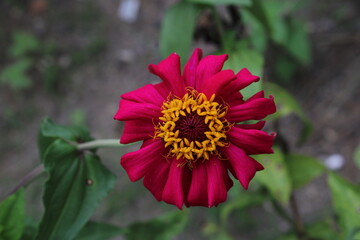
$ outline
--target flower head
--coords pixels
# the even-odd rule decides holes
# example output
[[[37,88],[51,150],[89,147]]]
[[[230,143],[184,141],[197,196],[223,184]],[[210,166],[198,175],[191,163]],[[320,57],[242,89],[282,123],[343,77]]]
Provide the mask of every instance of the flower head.
[[[271,153],[274,136],[261,131],[266,122],[260,121],[254,124],[240,123],[249,120],[260,120],[277,110],[272,97],[266,99],[262,90],[245,101],[239,91],[260,78],[253,75],[245,68],[236,74],[230,70],[222,70],[223,64],[228,59],[227,55],[210,55],[202,58],[202,53],[200,49],[196,49],[181,73],[180,58],[175,52],[157,65],[149,64],[149,71],[162,79],[161,84],[150,84],[121,96],[120,106],[114,118],[125,122],[124,132],[119,142],[124,144],[143,140],[140,150],[125,154],[121,159],[121,164],[133,182],[143,178],[143,183],[152,193],[157,200],[173,204],[182,209],[182,205],[213,207],[226,200],[228,190],[232,187],[233,183],[229,176],[229,172],[247,189],[250,181],[254,176],[256,172],[262,170],[263,166],[248,155]]]

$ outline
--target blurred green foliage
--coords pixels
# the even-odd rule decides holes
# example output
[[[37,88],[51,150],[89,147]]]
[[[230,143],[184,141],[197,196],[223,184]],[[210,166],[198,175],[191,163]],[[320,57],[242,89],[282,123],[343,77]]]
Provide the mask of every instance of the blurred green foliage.
[[[0,203],[0,239],[9,240],[18,240],[21,236],[24,228],[25,220],[25,206],[24,193],[24,189],[21,189]]]
[[[21,58],[21,59],[5,67],[0,74],[0,83],[9,85],[13,90],[19,90],[29,88],[32,84],[32,82],[30,78],[27,73],[29,69],[33,64],[33,63],[32,59],[25,58]]]
[[[299,144],[304,143],[310,136],[312,132],[313,128],[311,122],[305,114],[303,110],[296,99],[284,88],[278,85],[273,83],[268,82],[263,86],[267,94],[271,94],[275,96],[275,102],[277,106],[277,112],[273,114],[270,118],[275,120],[289,115],[294,113],[302,121],[303,125],[302,131],[298,141]]]
[[[161,32],[160,37],[160,50],[162,55],[166,56],[174,52],[185,58],[189,57],[189,51],[191,47],[192,40],[195,27],[196,21],[202,7],[192,4],[188,3],[184,1],[180,1],[180,2],[172,6],[165,14]]]
[[[275,199],[281,203],[286,205],[289,201],[292,187],[291,184],[291,178],[289,174],[288,170],[286,166],[285,157],[282,151],[278,148],[274,146],[274,154],[268,155],[259,155],[254,158],[259,161],[266,169],[266,171],[262,171],[256,174],[255,180],[259,182],[266,187],[274,199]]]
[[[333,173],[329,173],[328,178],[328,183],[331,190],[332,195],[333,207],[339,219],[340,232],[343,239],[355,239],[360,238],[360,233],[358,230],[360,227],[360,187],[350,183],[341,177]]]
[[[321,164],[318,160],[313,157],[305,155],[297,154],[290,154],[286,156],[286,163],[288,168],[289,174],[291,177],[291,181],[293,189],[297,189],[302,187],[311,182],[315,178],[321,175],[325,170],[325,166]],[[298,170],[301,169],[301,171]]]

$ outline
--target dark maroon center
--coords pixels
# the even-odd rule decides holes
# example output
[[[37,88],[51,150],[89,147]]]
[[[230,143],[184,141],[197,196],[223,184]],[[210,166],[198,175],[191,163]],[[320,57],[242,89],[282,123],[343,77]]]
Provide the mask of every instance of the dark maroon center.
[[[179,130],[179,137],[182,138],[186,138],[190,141],[197,141],[201,142],[207,139],[206,134],[205,136],[204,132],[209,131],[207,124],[205,124],[205,118],[204,116],[200,116],[195,113],[191,113],[193,114],[188,114],[185,116],[180,116],[180,118],[176,123],[176,129],[174,130]]]

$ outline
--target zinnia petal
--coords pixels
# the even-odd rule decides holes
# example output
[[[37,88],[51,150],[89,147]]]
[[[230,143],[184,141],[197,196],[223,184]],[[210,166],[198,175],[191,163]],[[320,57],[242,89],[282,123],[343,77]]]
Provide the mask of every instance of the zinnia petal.
[[[230,95],[236,92],[237,92],[251,84],[251,83],[259,81],[260,78],[257,76],[251,74],[248,69],[244,68],[236,74],[236,80],[232,82],[228,86],[224,88],[222,94],[226,95]]]
[[[121,97],[126,100],[138,103],[150,103],[160,108],[164,100],[164,97],[158,92],[157,87],[151,84],[148,84],[136,90],[127,93],[122,95]]]
[[[162,201],[162,196],[165,185],[168,178],[169,173],[169,169],[171,165],[167,160],[163,159],[163,161],[156,166],[156,170],[155,168],[148,172],[145,176],[143,182],[144,186],[151,192],[158,201]]]
[[[271,98],[262,98],[250,99],[243,104],[235,106],[230,107],[228,112],[226,116],[226,119],[230,122],[240,122],[248,120],[259,120],[264,118],[268,115],[273,113],[276,111],[276,107],[272,96],[269,97]]]
[[[166,161],[163,156],[165,149],[162,141],[158,140],[151,140],[153,139],[143,142],[146,146],[137,151],[128,153],[124,155],[121,159],[121,164],[126,171],[131,181],[136,181],[144,177],[148,171],[156,171],[156,167],[162,162],[160,161]]]
[[[160,77],[164,82],[171,90],[174,95],[179,96],[183,96],[185,93],[185,85],[183,79],[181,75],[180,57],[176,53],[172,53],[169,57],[162,61],[157,65],[151,64],[148,67],[150,72]]]
[[[202,55],[202,50],[198,48],[196,48],[193,53],[192,55],[186,64],[184,68],[184,72],[183,75],[185,80],[186,86],[189,86],[195,89],[196,77],[196,73],[197,67],[201,59]]]
[[[236,78],[233,71],[231,70],[224,70],[215,74],[205,81],[203,81],[202,86],[199,86],[200,91],[206,95],[209,99],[213,94],[219,95],[217,94],[222,91],[222,88],[224,88],[230,84]]]
[[[162,196],[162,200],[170,204],[176,205],[181,210],[184,203],[184,192],[183,179],[184,171],[190,171],[186,168],[179,166],[178,165],[179,162],[175,159],[172,159],[171,162],[168,178],[164,187]]]
[[[233,183],[228,174],[227,168],[225,166],[217,157],[213,156],[210,160],[202,162],[196,164],[192,170],[192,179],[188,195],[188,204],[191,206],[198,206],[211,207],[216,206],[220,203],[226,201],[227,197],[227,191],[232,187]]]
[[[266,154],[273,153],[272,147],[275,135],[269,135],[261,130],[251,129],[243,129],[236,127],[234,127],[227,133],[229,138],[230,142],[236,145],[245,151],[248,155],[257,154]]]
[[[196,80],[195,87],[200,93],[202,89],[198,89],[198,86],[202,86],[204,81],[205,81],[212,76],[217,73],[220,72],[223,66],[224,62],[228,59],[228,55],[224,54],[226,55],[209,55],[203,58],[198,65],[196,73]]]
[[[233,144],[230,144],[229,146],[222,149],[224,154],[225,154],[232,168],[232,172],[234,175],[240,182],[244,189],[247,189],[250,181],[255,175],[256,171],[262,170],[263,169],[262,165],[257,162],[252,158],[247,155],[245,151],[238,147]]]
[[[161,116],[161,112],[158,106],[148,103],[139,103],[122,99],[120,102],[119,110],[117,112],[114,117],[114,119],[122,121],[135,120],[143,119],[147,119],[151,122],[151,119],[157,119]]]
[[[189,191],[187,200],[190,206],[203,206],[207,207],[209,205],[208,200],[208,191],[207,187],[208,183],[207,168],[206,170],[205,162],[203,163],[196,164],[192,170],[192,179]]]
[[[214,157],[208,161],[206,165],[207,169],[208,179],[208,201],[209,207],[216,206],[220,203],[226,201],[227,197],[227,191],[232,187],[233,183],[228,174],[228,173],[227,169],[223,163],[224,162],[220,160],[216,157]]]
[[[120,142],[122,144],[126,144],[134,142],[148,139],[153,137],[154,135],[154,125],[152,122],[143,120],[133,120],[131,121],[126,121],[125,124],[123,133],[121,137]]]

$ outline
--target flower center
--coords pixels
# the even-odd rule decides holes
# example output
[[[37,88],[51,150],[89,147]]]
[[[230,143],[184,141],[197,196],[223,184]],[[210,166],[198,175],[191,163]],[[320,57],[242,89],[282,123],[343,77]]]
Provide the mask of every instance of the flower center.
[[[162,138],[165,143],[165,147],[169,147],[169,153],[167,157],[174,157],[186,160],[179,165],[185,165],[187,162],[191,167],[191,163],[199,159],[203,159],[208,160],[212,154],[219,154],[217,148],[226,146],[228,144],[226,134],[226,132],[230,129],[231,125],[224,117],[227,112],[227,107],[214,101],[215,95],[214,93],[209,100],[206,95],[192,90],[187,93],[181,98],[174,96],[170,96],[167,101],[163,103],[162,110],[163,116],[158,118],[162,121],[155,127],[155,137]]]

